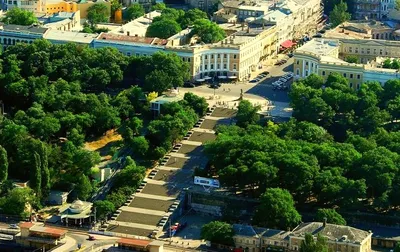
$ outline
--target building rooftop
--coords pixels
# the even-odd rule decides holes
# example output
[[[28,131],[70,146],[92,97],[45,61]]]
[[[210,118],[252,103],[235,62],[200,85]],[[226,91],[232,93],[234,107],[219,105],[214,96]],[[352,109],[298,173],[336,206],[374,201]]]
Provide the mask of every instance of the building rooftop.
[[[267,13],[260,18],[264,19],[265,21],[274,22],[278,22],[283,19],[286,18],[288,14],[287,14],[280,10],[274,10]]]
[[[71,219],[83,219],[88,218],[91,214],[91,208],[93,203],[77,200],[70,204],[66,204],[59,208],[60,216],[63,218],[69,217],[67,218]]]
[[[144,248],[148,246],[151,242],[151,240],[138,239],[122,238],[118,240],[119,245],[120,244],[133,246],[144,247]]]
[[[30,229],[31,227],[35,225],[34,223],[30,222],[24,222],[20,224],[19,227],[22,228]]]
[[[115,28],[110,31],[109,33],[135,36],[136,35],[140,37],[145,37],[145,35],[147,31],[147,29],[151,24],[154,18],[159,16],[162,14],[161,13],[157,11],[153,11],[151,12],[146,14],[121,26]]]
[[[98,36],[98,41],[102,41],[106,40],[115,41],[126,42],[142,44],[155,45],[166,45],[168,40],[156,38],[143,37],[137,36],[132,36],[116,34],[108,33],[101,33],[99,37]]]
[[[235,235],[251,237],[255,237],[259,238],[261,237],[268,238],[285,239],[290,233],[291,232],[280,230],[272,229],[255,227],[248,225],[237,224],[233,224],[233,228]]]
[[[40,233],[55,237],[58,237],[63,235],[67,233],[67,230],[56,228],[52,228],[39,225],[34,225],[31,229],[30,227],[30,231],[38,233]]]
[[[157,103],[162,104],[172,102],[177,102],[184,99],[183,98],[183,97],[178,94],[172,94],[172,93],[168,95],[163,95],[156,98],[152,100],[151,99],[151,103]]]
[[[7,31],[20,32],[24,33],[37,34],[45,34],[48,29],[49,28],[44,28],[36,26],[31,25],[31,26],[14,25],[10,24],[5,24],[2,26],[2,30]]]
[[[306,52],[315,54],[321,56],[326,56],[330,54],[331,52],[339,47],[339,41],[335,40],[321,39],[314,39],[300,47],[295,50],[295,52]]]
[[[329,240],[333,241],[337,241],[357,243],[362,243],[370,234],[369,232],[359,229],[347,226],[337,225],[327,223],[324,227],[324,223],[320,222],[309,222],[311,223],[306,223],[300,224],[294,231],[293,229],[292,235],[299,236],[303,237],[306,233],[310,233],[313,235],[319,234],[325,237]]]
[[[77,43],[90,44],[93,40],[99,36],[98,34],[93,34],[85,33],[70,31],[63,31],[51,29],[46,33],[47,34],[43,37],[46,39],[56,41],[65,41]]]
[[[337,38],[360,39],[371,39],[373,33],[377,30],[385,29],[392,30],[396,30],[391,22],[389,26],[387,22],[380,22],[372,20],[368,21],[366,20],[364,21],[356,21],[346,22],[332,29],[325,32],[324,37],[329,38]]]

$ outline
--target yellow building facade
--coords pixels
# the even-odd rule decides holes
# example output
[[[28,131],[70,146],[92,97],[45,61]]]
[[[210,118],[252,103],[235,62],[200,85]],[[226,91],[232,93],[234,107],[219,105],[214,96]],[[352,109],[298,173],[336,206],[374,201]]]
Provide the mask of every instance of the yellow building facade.
[[[108,11],[111,15],[111,4],[110,2],[102,1],[95,1],[97,2],[89,1],[82,1],[78,2],[66,1],[61,1],[59,2],[46,2],[45,8],[48,15],[60,12],[75,12],[79,10],[80,12],[80,18],[87,18],[87,12],[90,7],[96,4],[103,4],[107,6]]]

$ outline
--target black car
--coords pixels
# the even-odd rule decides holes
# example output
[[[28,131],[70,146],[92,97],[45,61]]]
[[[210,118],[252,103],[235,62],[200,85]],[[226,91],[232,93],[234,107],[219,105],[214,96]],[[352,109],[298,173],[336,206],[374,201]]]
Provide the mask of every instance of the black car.
[[[196,86],[192,83],[188,82],[186,83],[184,83],[184,87],[190,88],[194,88]]]
[[[267,75],[271,74],[269,73],[271,72],[265,71],[263,72],[262,73],[262,74]]]
[[[289,53],[287,56],[290,58],[292,58],[294,56],[293,53]]]

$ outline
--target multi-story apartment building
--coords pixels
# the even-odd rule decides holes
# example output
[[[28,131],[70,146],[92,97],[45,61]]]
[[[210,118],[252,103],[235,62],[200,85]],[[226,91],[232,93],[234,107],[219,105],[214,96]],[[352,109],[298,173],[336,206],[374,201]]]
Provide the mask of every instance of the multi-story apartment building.
[[[34,40],[43,38],[44,34],[48,31],[48,28],[44,28],[35,26],[30,26],[10,25],[4,25],[0,27],[0,43],[3,47],[3,49],[4,49],[11,45],[15,45],[17,43],[21,42],[28,43],[32,43]]]
[[[373,39],[396,40],[400,40],[400,36],[396,32],[396,27],[391,24],[391,22],[384,22],[372,20],[360,20],[358,21],[351,21],[345,22],[323,34],[323,37],[329,38],[346,39]]]
[[[227,38],[217,43],[204,45],[198,44],[191,45],[189,44],[174,43],[174,41],[187,41],[187,39],[176,39],[177,35],[168,40],[164,40],[156,38],[148,38],[104,33],[94,40],[93,45],[95,48],[99,48],[108,46],[115,47],[120,51],[128,56],[133,55],[150,55],[160,50],[175,53],[190,64],[191,74],[194,79],[201,79],[207,76],[219,76],[222,78],[229,78],[242,80],[248,79],[251,72],[257,69],[261,60],[273,57],[277,53],[276,32],[276,26],[272,26],[256,27],[252,28],[241,25],[228,24],[222,27],[230,30],[231,35]],[[190,33],[184,31],[182,36]]]
[[[3,5],[4,9],[11,9],[16,7],[34,12],[36,14],[45,14],[49,15],[54,14],[60,12],[65,12],[74,13],[80,10],[80,18],[87,18],[87,11],[91,6],[95,4],[102,3],[106,5],[110,13],[111,9],[111,2],[102,0],[93,1],[81,0],[77,1],[65,0],[39,0],[35,1],[13,0],[5,0],[6,5]]]
[[[386,18],[389,13],[390,10],[394,9],[395,5],[393,0],[354,0],[354,6],[353,15],[355,19],[382,19]]]
[[[235,246],[238,250],[242,249],[242,251],[251,252],[278,251],[298,251],[304,238],[306,233],[310,233],[316,238],[318,234],[326,238],[330,251],[357,252],[371,252],[371,239],[372,233],[351,227],[319,222],[313,222],[309,223],[302,223],[292,231],[277,230],[265,228],[261,228],[238,224],[233,224]]]
[[[252,5],[246,2],[236,1],[225,1],[220,4],[220,8],[214,15],[215,20],[226,20],[226,16],[232,19],[231,15],[235,16],[237,22],[243,22],[259,24],[273,25],[277,25],[277,32],[278,40],[280,44],[288,40],[296,40],[314,35],[321,27],[321,21],[323,10],[321,6],[321,0],[311,0],[307,1],[299,0],[283,0],[279,1],[272,1],[254,4]],[[252,10],[246,10],[247,6],[252,7]]]
[[[400,53],[396,48],[400,47],[400,42],[396,41],[374,40],[357,40],[353,39],[349,40],[315,39],[297,49],[294,53],[294,73],[296,78],[303,78],[308,76],[313,73],[317,74],[326,79],[332,73],[339,73],[349,80],[350,87],[357,89],[367,81],[377,81],[383,85],[387,81],[391,79],[399,78],[398,70],[381,68],[375,61],[377,57],[383,56],[385,57],[396,58],[400,57]],[[359,57],[361,63],[349,63],[343,60],[349,55],[353,55]]]

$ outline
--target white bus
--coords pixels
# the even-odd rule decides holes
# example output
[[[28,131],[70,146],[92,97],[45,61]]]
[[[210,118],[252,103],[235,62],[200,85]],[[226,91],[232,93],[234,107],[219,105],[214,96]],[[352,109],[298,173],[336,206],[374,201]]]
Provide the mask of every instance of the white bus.
[[[196,176],[194,178],[194,184],[199,185],[212,187],[216,188],[220,188],[220,182],[218,181],[220,180],[207,178]]]

